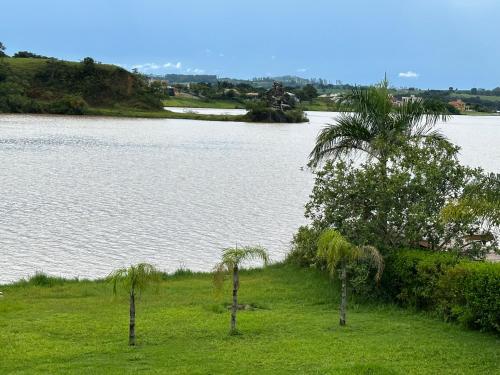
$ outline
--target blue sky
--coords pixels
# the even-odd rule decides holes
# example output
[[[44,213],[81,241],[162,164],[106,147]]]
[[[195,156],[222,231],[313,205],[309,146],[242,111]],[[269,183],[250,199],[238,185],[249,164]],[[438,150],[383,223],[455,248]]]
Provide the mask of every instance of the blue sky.
[[[364,84],[379,81],[386,71],[393,85],[425,88],[472,87],[493,88],[500,85],[500,0],[231,0],[43,0],[1,0],[0,40],[7,46],[7,53],[25,50],[66,59],[79,60],[89,55],[100,61],[120,64],[129,69],[135,66],[146,73],[202,73],[243,78],[285,74],[325,78],[331,81]]]

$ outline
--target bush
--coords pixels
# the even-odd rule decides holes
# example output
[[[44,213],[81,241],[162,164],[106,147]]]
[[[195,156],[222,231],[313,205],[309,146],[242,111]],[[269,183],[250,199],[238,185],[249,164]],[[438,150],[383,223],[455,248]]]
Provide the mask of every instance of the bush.
[[[500,264],[481,261],[464,260],[450,253],[436,252],[425,250],[402,250],[393,253],[386,258],[386,267],[383,277],[383,289],[402,305],[436,312],[447,321],[457,321],[470,328],[500,332]]]
[[[449,253],[420,250],[401,250],[392,252],[386,259],[386,268],[383,277],[382,283],[385,290],[402,305],[408,307],[413,307],[419,309],[431,309],[435,303],[434,295],[441,277],[449,269],[457,264],[460,260],[457,256]]]
[[[66,95],[61,99],[49,104],[46,109],[47,112],[56,114],[79,115],[85,114],[87,110],[88,106],[84,99],[78,96],[72,95]]]
[[[303,111],[299,110],[289,110],[285,111],[277,110],[268,106],[266,102],[262,101],[251,101],[247,103],[246,108],[248,112],[245,116],[248,121],[257,122],[280,123],[293,123],[306,122],[307,119]]]
[[[292,250],[287,256],[287,261],[302,266],[315,266],[318,261],[317,254],[317,244],[321,231],[317,230],[310,226],[301,226],[296,234],[294,234],[292,242]]]
[[[437,292],[438,302],[438,310],[446,320],[456,320],[468,327],[483,330],[490,330],[500,332],[500,264],[464,261],[460,263],[446,272],[441,279],[439,283]]]

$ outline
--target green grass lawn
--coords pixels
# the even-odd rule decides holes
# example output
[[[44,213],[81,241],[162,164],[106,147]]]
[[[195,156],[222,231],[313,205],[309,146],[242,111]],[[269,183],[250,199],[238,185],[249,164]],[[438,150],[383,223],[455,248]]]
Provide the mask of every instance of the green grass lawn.
[[[137,325],[138,347],[127,347],[128,321],[128,303],[126,292],[114,298],[111,285],[103,282],[72,282],[50,287],[30,286],[4,286],[0,288],[4,295],[0,300],[0,374],[289,374],[498,374],[500,365],[500,343],[497,336],[471,331],[393,306],[351,303],[348,315],[348,327],[338,327],[338,294],[325,275],[310,269],[298,269],[291,266],[274,266],[265,270],[246,271],[241,274],[241,302],[255,306],[253,311],[240,311],[237,322],[242,335],[228,336],[229,312],[225,309],[230,300],[229,284],[222,301],[214,295],[210,274],[181,275],[170,277],[161,284],[156,292],[152,289],[142,295],[137,306]]]
[[[235,100],[226,100],[216,99],[204,100],[197,98],[177,97],[173,97],[163,101],[164,106],[169,107],[177,107],[200,108],[205,108],[228,109],[244,109],[245,105]]]

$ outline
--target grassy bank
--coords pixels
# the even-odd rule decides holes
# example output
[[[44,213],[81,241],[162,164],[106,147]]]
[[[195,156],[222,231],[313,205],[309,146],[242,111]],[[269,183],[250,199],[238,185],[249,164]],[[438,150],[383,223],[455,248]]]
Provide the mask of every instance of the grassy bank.
[[[227,109],[244,109],[246,105],[236,100],[224,100],[208,99],[204,100],[199,98],[179,97],[173,97],[163,101],[163,105],[166,107],[175,107],[198,108],[204,108]]]
[[[191,112],[181,113],[164,110],[155,111],[139,110],[128,108],[89,108],[86,113],[87,115],[100,116],[122,117],[137,118],[143,118],[186,119],[198,120],[215,121],[248,121],[243,115],[226,115],[204,114],[199,114]]]
[[[239,312],[240,336],[228,336],[229,314],[225,307],[230,302],[230,292],[226,289],[223,300],[216,300],[209,274],[187,274],[170,277],[161,284],[156,292],[153,288],[142,295],[137,306],[138,347],[127,347],[128,321],[128,300],[125,292],[113,299],[111,285],[101,282],[68,282],[51,286],[18,285],[0,287],[4,294],[0,301],[0,373],[4,374],[74,374],[179,373],[183,374],[236,373],[393,374],[498,374],[500,344],[497,337],[465,329],[391,306],[351,304],[346,329],[338,326],[338,293],[326,276],[311,269],[300,269],[289,266],[276,266],[263,270],[246,271],[241,274],[241,302],[255,306],[254,310]]]

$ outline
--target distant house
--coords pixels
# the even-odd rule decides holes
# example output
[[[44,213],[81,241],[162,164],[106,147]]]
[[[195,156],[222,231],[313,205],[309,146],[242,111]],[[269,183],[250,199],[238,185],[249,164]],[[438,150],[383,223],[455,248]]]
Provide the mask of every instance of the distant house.
[[[389,95],[392,105],[398,107],[402,105],[402,101],[399,100],[391,94]]]
[[[415,103],[423,101],[421,97],[414,96],[416,95],[412,95],[408,97],[402,97],[402,102],[403,104],[410,103]]]
[[[246,93],[245,96],[252,99],[255,99],[259,97],[259,93],[255,92],[248,92],[250,93]]]
[[[465,112],[465,111],[469,110],[466,104],[466,103],[459,99],[452,101],[449,102],[449,104],[461,112]]]

